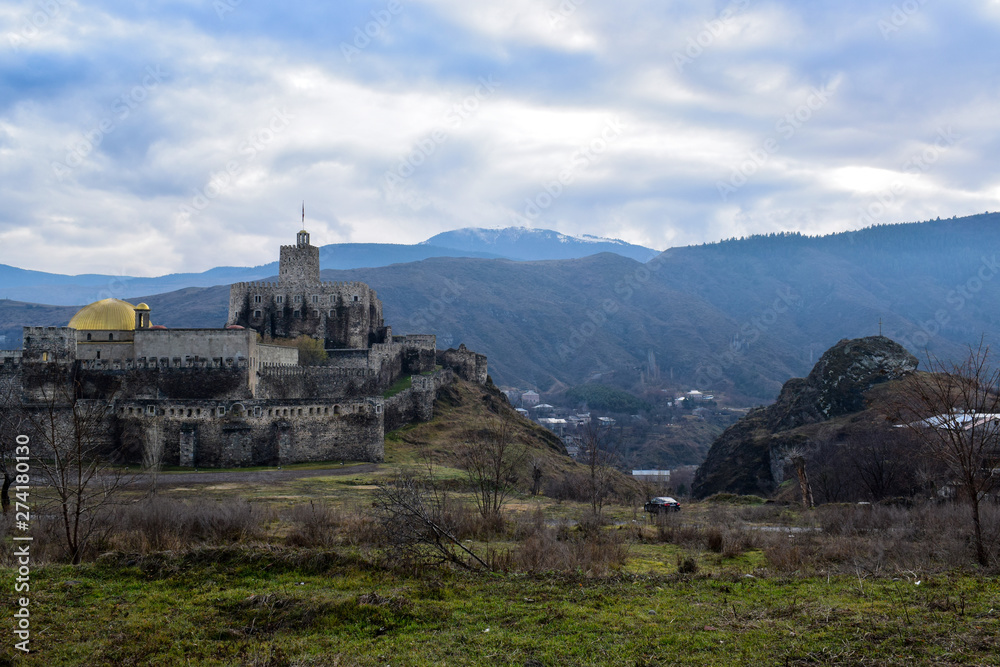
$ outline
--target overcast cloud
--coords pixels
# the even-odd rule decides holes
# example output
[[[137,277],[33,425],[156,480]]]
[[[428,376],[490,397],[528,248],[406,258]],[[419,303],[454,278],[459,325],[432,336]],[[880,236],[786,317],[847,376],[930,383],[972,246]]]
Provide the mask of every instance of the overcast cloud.
[[[269,262],[297,230],[302,199],[314,242],[417,242],[454,227],[523,225],[613,237],[658,248],[785,230],[816,234],[886,223],[965,215],[1000,208],[1000,178],[997,174],[1000,4],[997,0],[865,2],[572,0],[397,0],[267,3],[256,0],[115,3],[40,0],[0,5],[0,263],[60,273],[102,272],[147,275]]]

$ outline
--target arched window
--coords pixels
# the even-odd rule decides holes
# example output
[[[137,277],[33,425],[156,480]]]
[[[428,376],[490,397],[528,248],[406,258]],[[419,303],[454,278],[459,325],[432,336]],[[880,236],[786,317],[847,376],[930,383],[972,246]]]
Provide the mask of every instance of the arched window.
[[[87,342],[92,340],[92,334],[88,333],[86,337]]]
[[[113,333],[109,333],[108,341],[113,341],[114,339],[114,335]]]

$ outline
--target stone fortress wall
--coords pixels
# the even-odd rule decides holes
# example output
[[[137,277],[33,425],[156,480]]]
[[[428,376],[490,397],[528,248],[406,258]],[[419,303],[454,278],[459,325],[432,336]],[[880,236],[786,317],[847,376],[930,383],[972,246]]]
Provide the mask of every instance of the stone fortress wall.
[[[319,279],[319,255],[304,231],[299,233],[296,246],[282,246],[279,282],[238,283],[231,287],[229,325],[224,329],[181,329],[149,328],[148,306],[136,307],[136,330],[24,327],[23,350],[0,352],[0,373],[17,377],[30,410],[55,410],[67,424],[71,422],[72,402],[113,402],[101,435],[110,447],[123,448],[130,460],[142,461],[144,451],[161,451],[165,465],[228,467],[342,459],[380,461],[384,455],[384,432],[414,421],[430,420],[437,392],[458,377],[474,382],[486,383],[486,358],[464,348],[438,352],[434,335],[394,336],[382,319],[382,305],[373,289],[360,282],[322,283]],[[289,339],[304,335],[323,340],[330,359],[320,366],[298,366],[298,347],[263,343],[260,336]],[[411,375],[410,387],[383,399],[395,382]],[[58,394],[66,399],[57,407],[50,399]]]
[[[327,349],[365,348],[374,343],[385,342],[389,334],[383,324],[382,307],[375,291],[363,283],[328,282],[308,284],[300,283],[251,282],[235,284],[231,286],[228,326],[236,325],[253,329],[270,338],[294,338],[305,335],[323,340]]]

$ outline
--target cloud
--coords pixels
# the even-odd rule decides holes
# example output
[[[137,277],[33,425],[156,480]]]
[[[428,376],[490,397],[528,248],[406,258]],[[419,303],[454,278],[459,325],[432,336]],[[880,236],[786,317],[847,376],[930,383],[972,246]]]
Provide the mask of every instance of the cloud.
[[[54,2],[0,8],[0,198],[0,263],[59,272],[121,272],[139,275],[266,263],[297,229],[299,205],[304,198],[314,242],[415,242],[460,226],[507,226],[519,220],[569,233],[615,236],[660,248],[785,229],[817,234],[879,223],[997,210],[1000,190],[993,165],[998,139],[993,63],[998,61],[1000,14],[995,1],[946,6],[936,3],[841,3],[735,0],[731,3],[569,0],[462,3],[455,0],[382,0],[272,5],[237,1],[129,4]],[[930,149],[947,128],[959,137],[917,173],[905,164]],[[621,122],[622,132],[602,140],[602,130],[611,122]]]

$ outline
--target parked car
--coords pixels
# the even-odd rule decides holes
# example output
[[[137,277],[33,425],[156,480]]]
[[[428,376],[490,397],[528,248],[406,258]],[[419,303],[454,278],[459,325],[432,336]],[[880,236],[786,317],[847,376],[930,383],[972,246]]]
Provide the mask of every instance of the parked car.
[[[655,497],[645,504],[644,508],[646,512],[657,513],[675,511],[680,511],[681,507],[680,503],[671,497]]]

